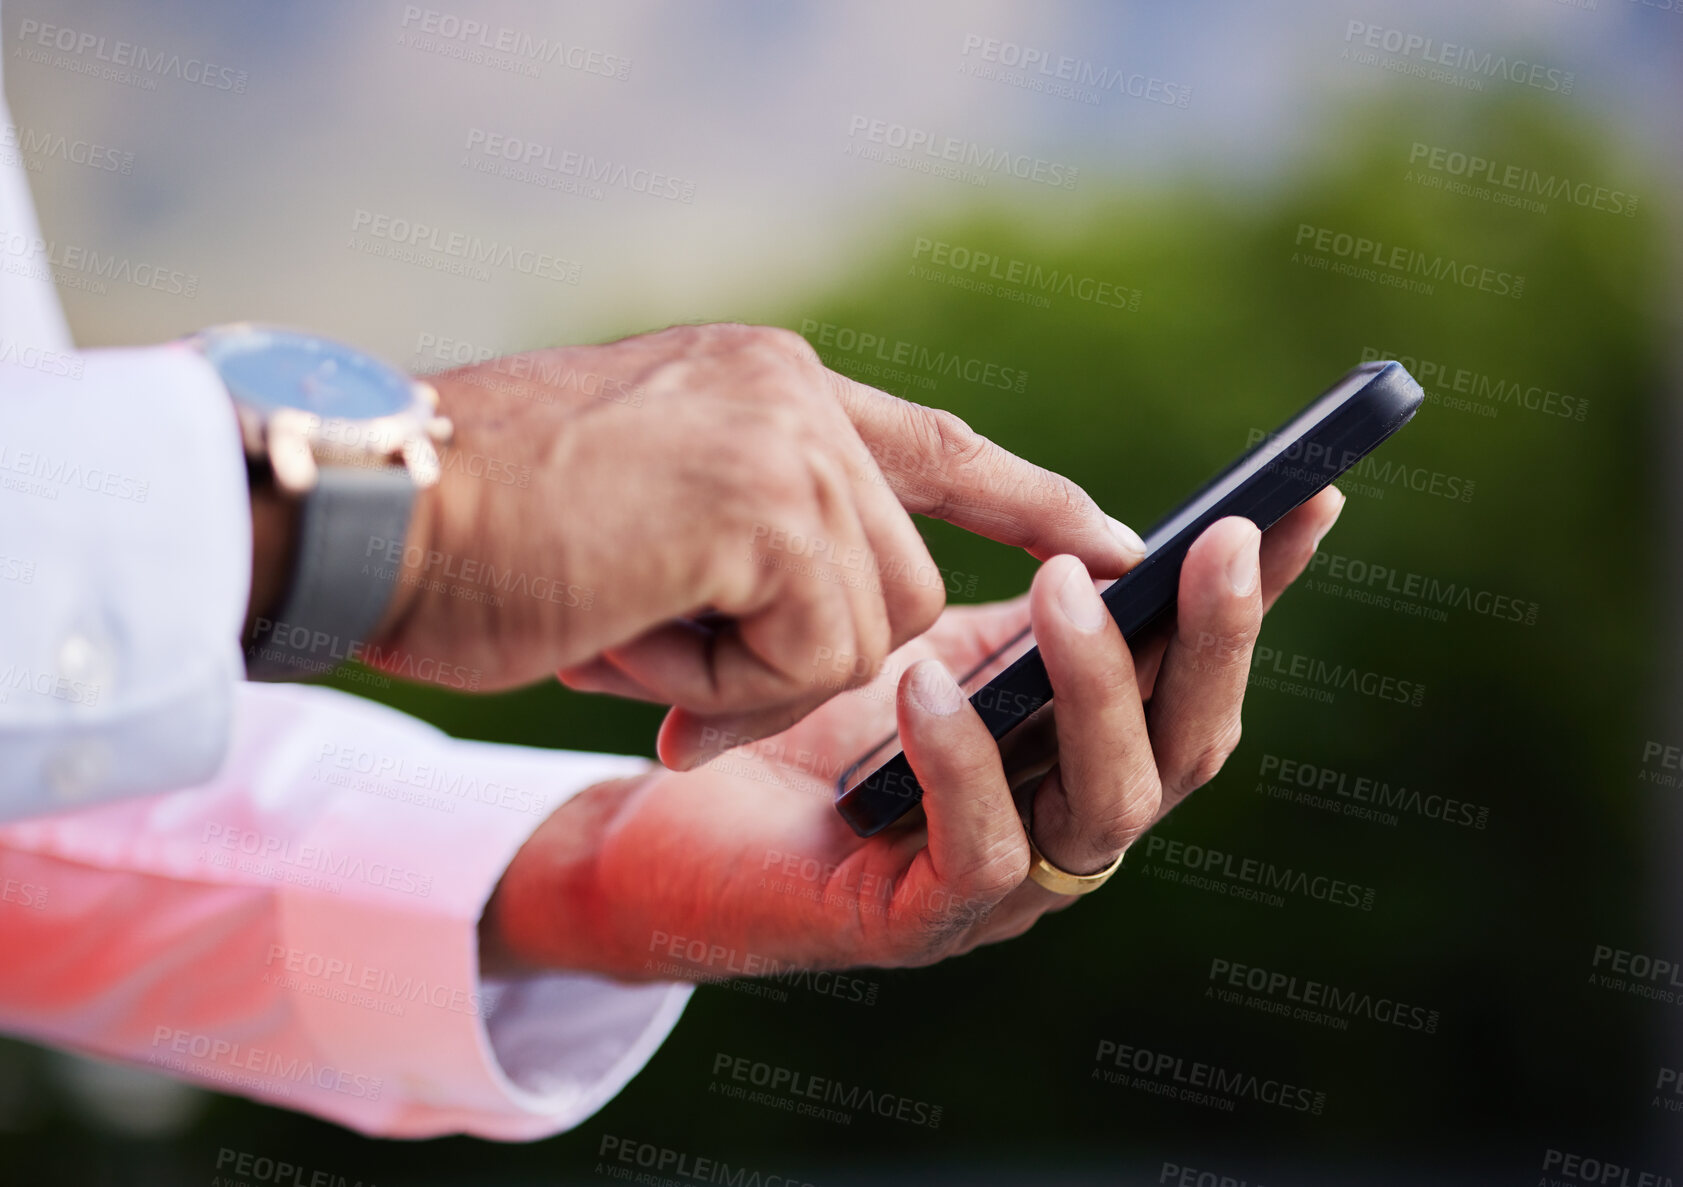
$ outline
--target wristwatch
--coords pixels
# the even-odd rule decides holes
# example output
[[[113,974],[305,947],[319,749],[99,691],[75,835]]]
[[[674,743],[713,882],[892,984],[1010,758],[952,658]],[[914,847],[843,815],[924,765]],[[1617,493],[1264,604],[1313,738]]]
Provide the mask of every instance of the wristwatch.
[[[263,680],[296,680],[329,671],[345,660],[363,657],[368,638],[389,603],[398,569],[384,562],[392,542],[402,548],[417,492],[437,482],[441,468],[436,446],[450,440],[451,423],[437,414],[437,390],[347,345],[302,332],[244,323],[208,328],[187,340],[216,368],[236,409],[253,489],[269,483],[279,496],[298,502],[295,562],[286,593],[272,618],[259,618],[245,644],[248,677]]]

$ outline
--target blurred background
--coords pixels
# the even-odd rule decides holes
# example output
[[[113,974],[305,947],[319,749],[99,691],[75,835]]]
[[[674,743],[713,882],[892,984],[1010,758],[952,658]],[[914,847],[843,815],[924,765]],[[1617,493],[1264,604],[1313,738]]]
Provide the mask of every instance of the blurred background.
[[[1564,1184],[1683,1181],[1683,990],[1663,964],[1683,966],[1683,656],[1680,206],[1683,190],[1683,0],[1136,0],[1126,3],[291,4],[5,0],[5,81],[46,237],[181,273],[179,294],[86,277],[62,294],[80,344],[149,343],[218,321],[257,319],[309,326],[421,372],[533,346],[595,341],[682,321],[754,320],[802,331],[834,368],[913,400],[951,409],[1006,446],[1080,481],[1106,509],[1140,528],[1360,360],[1401,356],[1428,392],[1416,422],[1343,485],[1350,501],[1314,568],[1268,617],[1246,709],[1244,740],[1224,771],[1141,846],[1108,889],[1015,942],[919,972],[860,971],[857,998],[798,984],[704,986],[648,1070],[578,1131],[532,1145],[371,1141],[313,1119],[0,1040],[0,1182],[100,1184],[219,1182],[218,1151],[253,1151],[366,1185],[609,1182],[604,1137],[624,1138],[810,1183]],[[657,711],[546,687],[477,699],[340,679],[468,738],[651,754]],[[938,1104],[938,1128],[864,1115],[842,1126],[708,1094],[713,1053],[727,1050]],[[224,92],[167,76],[124,85],[17,44],[28,19],[223,63],[243,85]],[[1125,1046],[1305,1090],[1286,1104],[1244,1091],[1197,1103],[1164,1097],[1113,1058]],[[922,524],[959,602],[1023,590],[1034,563],[1000,546]],[[392,244],[398,220],[555,256],[546,276]],[[1358,887],[1356,907],[1297,892],[1245,899],[1211,851]],[[622,164],[659,182],[557,183],[555,170],[514,168],[487,145],[512,141]],[[465,18],[569,46],[559,60],[482,49],[448,31]],[[23,142],[26,128],[108,147],[95,166]],[[920,147],[953,137],[971,160],[944,163]],[[1363,692],[1384,678],[1422,691],[1403,702]]]

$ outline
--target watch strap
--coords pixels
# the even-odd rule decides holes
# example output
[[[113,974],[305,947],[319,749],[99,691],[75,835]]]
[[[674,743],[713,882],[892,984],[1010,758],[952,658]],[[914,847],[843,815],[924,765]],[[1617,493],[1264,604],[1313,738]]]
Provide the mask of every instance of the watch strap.
[[[258,620],[246,653],[248,678],[266,681],[295,681],[325,674],[345,661],[362,657],[370,635],[387,609],[400,566],[385,562],[388,545],[405,541],[417,487],[403,466],[362,467],[326,466],[319,471],[317,484],[302,500],[295,564],[288,591],[272,620]]]

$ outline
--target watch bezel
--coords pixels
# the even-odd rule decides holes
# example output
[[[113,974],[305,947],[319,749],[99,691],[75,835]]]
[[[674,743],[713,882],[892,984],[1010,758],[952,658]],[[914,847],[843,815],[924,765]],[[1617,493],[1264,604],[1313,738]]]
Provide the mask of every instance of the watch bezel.
[[[263,464],[279,489],[298,497],[315,488],[321,466],[375,468],[402,466],[418,489],[436,484],[442,468],[436,447],[448,442],[453,432],[448,418],[438,415],[439,394],[430,383],[413,377],[375,357],[339,341],[292,328],[261,323],[241,322],[209,327],[187,340],[215,366],[208,348],[214,338],[249,333],[279,333],[315,338],[357,355],[402,380],[410,395],[406,408],[372,418],[328,417],[299,408],[258,405],[244,398],[226,383],[240,428],[242,442],[248,461]]]

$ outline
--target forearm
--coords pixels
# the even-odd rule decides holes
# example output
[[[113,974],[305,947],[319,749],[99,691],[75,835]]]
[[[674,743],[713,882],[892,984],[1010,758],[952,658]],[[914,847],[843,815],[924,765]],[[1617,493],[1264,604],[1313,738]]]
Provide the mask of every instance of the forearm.
[[[215,780],[159,800],[135,801],[0,830],[0,953],[28,953],[27,960],[0,960],[0,1028],[126,1060],[387,1135],[418,1136],[463,1130],[501,1139],[545,1136],[582,1119],[632,1075],[674,1022],[685,991],[662,986],[626,987],[550,974],[487,980],[477,965],[478,923],[496,881],[557,799],[641,767],[641,760],[458,741],[393,711],[331,690],[247,683],[239,686],[233,752]],[[165,981],[181,989],[155,1002],[137,988]]]

